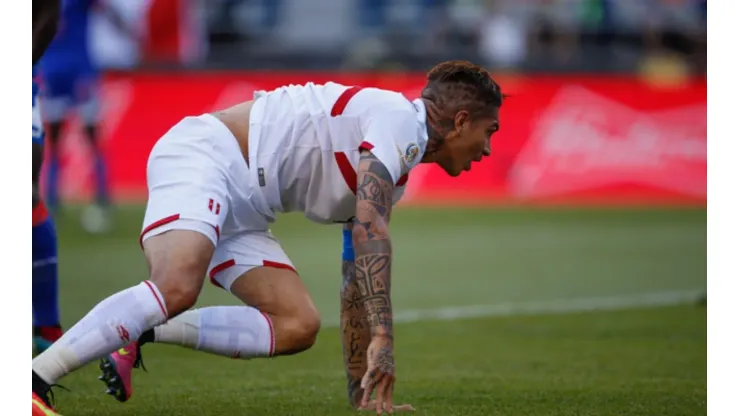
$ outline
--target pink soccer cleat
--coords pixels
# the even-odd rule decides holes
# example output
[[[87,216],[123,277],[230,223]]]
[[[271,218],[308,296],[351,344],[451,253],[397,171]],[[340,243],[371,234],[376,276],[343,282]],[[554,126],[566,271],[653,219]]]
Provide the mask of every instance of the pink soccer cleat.
[[[133,342],[109,355],[101,360],[99,367],[103,374],[98,378],[107,384],[107,388],[106,393],[115,397],[118,401],[123,402],[129,400],[133,392],[132,385],[132,369],[140,367],[144,369],[143,363],[141,359],[141,351],[138,342]]]

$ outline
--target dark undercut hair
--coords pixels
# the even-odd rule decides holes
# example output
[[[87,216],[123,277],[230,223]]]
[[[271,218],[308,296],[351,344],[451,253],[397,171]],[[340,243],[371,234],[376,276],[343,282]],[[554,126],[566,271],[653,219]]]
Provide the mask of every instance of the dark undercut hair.
[[[505,97],[499,85],[494,81],[486,70],[472,63],[465,61],[446,61],[437,65],[427,73],[427,84],[421,93],[421,97],[432,102],[443,119],[451,120],[458,111],[466,110],[475,118],[492,110],[497,107],[501,107]]]

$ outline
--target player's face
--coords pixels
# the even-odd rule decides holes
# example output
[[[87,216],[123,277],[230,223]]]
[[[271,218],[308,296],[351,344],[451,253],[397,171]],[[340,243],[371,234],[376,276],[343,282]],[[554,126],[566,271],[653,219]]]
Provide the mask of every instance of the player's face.
[[[454,129],[447,137],[438,155],[437,162],[450,176],[458,176],[464,171],[470,171],[473,163],[481,161],[483,157],[491,155],[491,137],[499,128],[499,111],[496,107],[492,113],[472,119],[467,111],[458,111],[454,121]]]

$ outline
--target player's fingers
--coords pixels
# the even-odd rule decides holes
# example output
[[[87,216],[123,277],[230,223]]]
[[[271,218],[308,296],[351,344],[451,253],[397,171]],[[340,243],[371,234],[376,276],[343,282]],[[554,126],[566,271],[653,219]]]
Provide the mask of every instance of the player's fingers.
[[[409,404],[404,404],[400,405],[393,405],[393,412],[415,412],[415,408]],[[359,411],[376,411],[376,400],[370,400],[366,406],[362,406],[357,409]]]
[[[365,407],[361,408],[364,410],[374,410],[375,408],[375,404],[376,400],[372,399],[370,399]]]
[[[385,392],[387,388],[387,378],[382,378],[378,384],[378,387],[376,393],[376,413],[380,415],[384,412],[384,402]]]
[[[415,409],[412,405],[408,404],[404,404],[402,405],[397,405],[393,406],[395,412],[413,412],[416,410]]]
[[[370,370],[363,376],[361,383],[361,387],[364,390],[363,395],[361,402],[361,407],[367,407],[368,404],[375,386],[374,380],[370,378]]]
[[[362,379],[361,382],[361,388],[367,390],[368,386],[368,385],[374,378],[375,371],[373,367],[369,367]]]
[[[385,388],[384,401],[384,406],[387,412],[393,413],[394,407],[392,401],[393,393],[393,389],[395,381],[389,374],[388,378],[388,382]]]
[[[367,371],[360,382],[360,387],[367,390],[369,384],[377,383],[377,379],[378,371],[373,365],[369,365]]]
[[[367,408],[368,404],[370,401],[370,397],[372,392],[370,388],[364,388],[364,391],[363,396],[361,400],[361,407],[363,408]]]

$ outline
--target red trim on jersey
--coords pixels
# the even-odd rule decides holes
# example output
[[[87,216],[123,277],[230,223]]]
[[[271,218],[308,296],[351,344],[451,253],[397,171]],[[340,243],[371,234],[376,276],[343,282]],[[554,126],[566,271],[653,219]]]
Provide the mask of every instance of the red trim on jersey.
[[[275,340],[274,329],[273,324],[270,317],[265,313],[261,312],[268,324],[270,333],[270,343],[269,356],[273,356],[275,352]]]
[[[405,174],[401,176],[396,184],[396,186],[403,186],[407,183],[409,178],[409,174]]]
[[[335,152],[334,156],[340,171],[347,185],[354,195],[356,194],[357,182],[357,173],[350,163],[347,155],[343,152]],[[340,95],[331,110],[331,116],[335,117],[343,113],[348,103],[362,88],[354,86],[347,89]],[[364,150],[371,151],[374,147],[374,145],[364,140],[359,147],[360,151]],[[401,177],[395,186],[404,186],[408,180],[408,174]]]
[[[139,242],[141,247],[143,248],[143,238],[146,234],[155,229],[162,226],[178,220],[180,217],[180,213],[174,214],[163,218],[152,223],[148,226],[144,228],[140,235]]]
[[[343,177],[347,185],[354,195],[356,193],[357,181],[357,174],[350,162],[347,155],[343,152],[335,152],[334,154],[336,162]]]
[[[341,115],[344,111],[349,102],[357,93],[363,89],[359,87],[354,86],[348,88],[339,96],[337,100],[333,106],[330,115],[334,117]]]
[[[163,302],[158,295],[156,290],[154,288],[152,283],[148,281],[144,281],[144,282],[148,287],[157,301],[158,304],[166,320],[168,318],[168,314],[166,309],[164,306]]]
[[[297,273],[297,270],[292,266],[288,264],[266,260],[263,260],[263,266],[266,267],[273,267],[271,268],[290,270],[296,273]]]
[[[220,288],[224,289],[223,286],[218,283],[215,279],[215,275],[227,269],[236,265],[235,261],[234,259],[230,259],[213,267],[209,273],[209,279],[212,284]]]
[[[340,171],[347,185],[354,195],[356,194],[357,180],[357,173],[352,166],[347,156],[344,152],[335,152],[335,158]],[[403,174],[396,183],[396,186],[404,186],[408,182],[409,174]]]
[[[32,226],[34,227],[41,224],[48,219],[49,215],[47,208],[43,202],[39,202],[39,203],[32,211]]]

